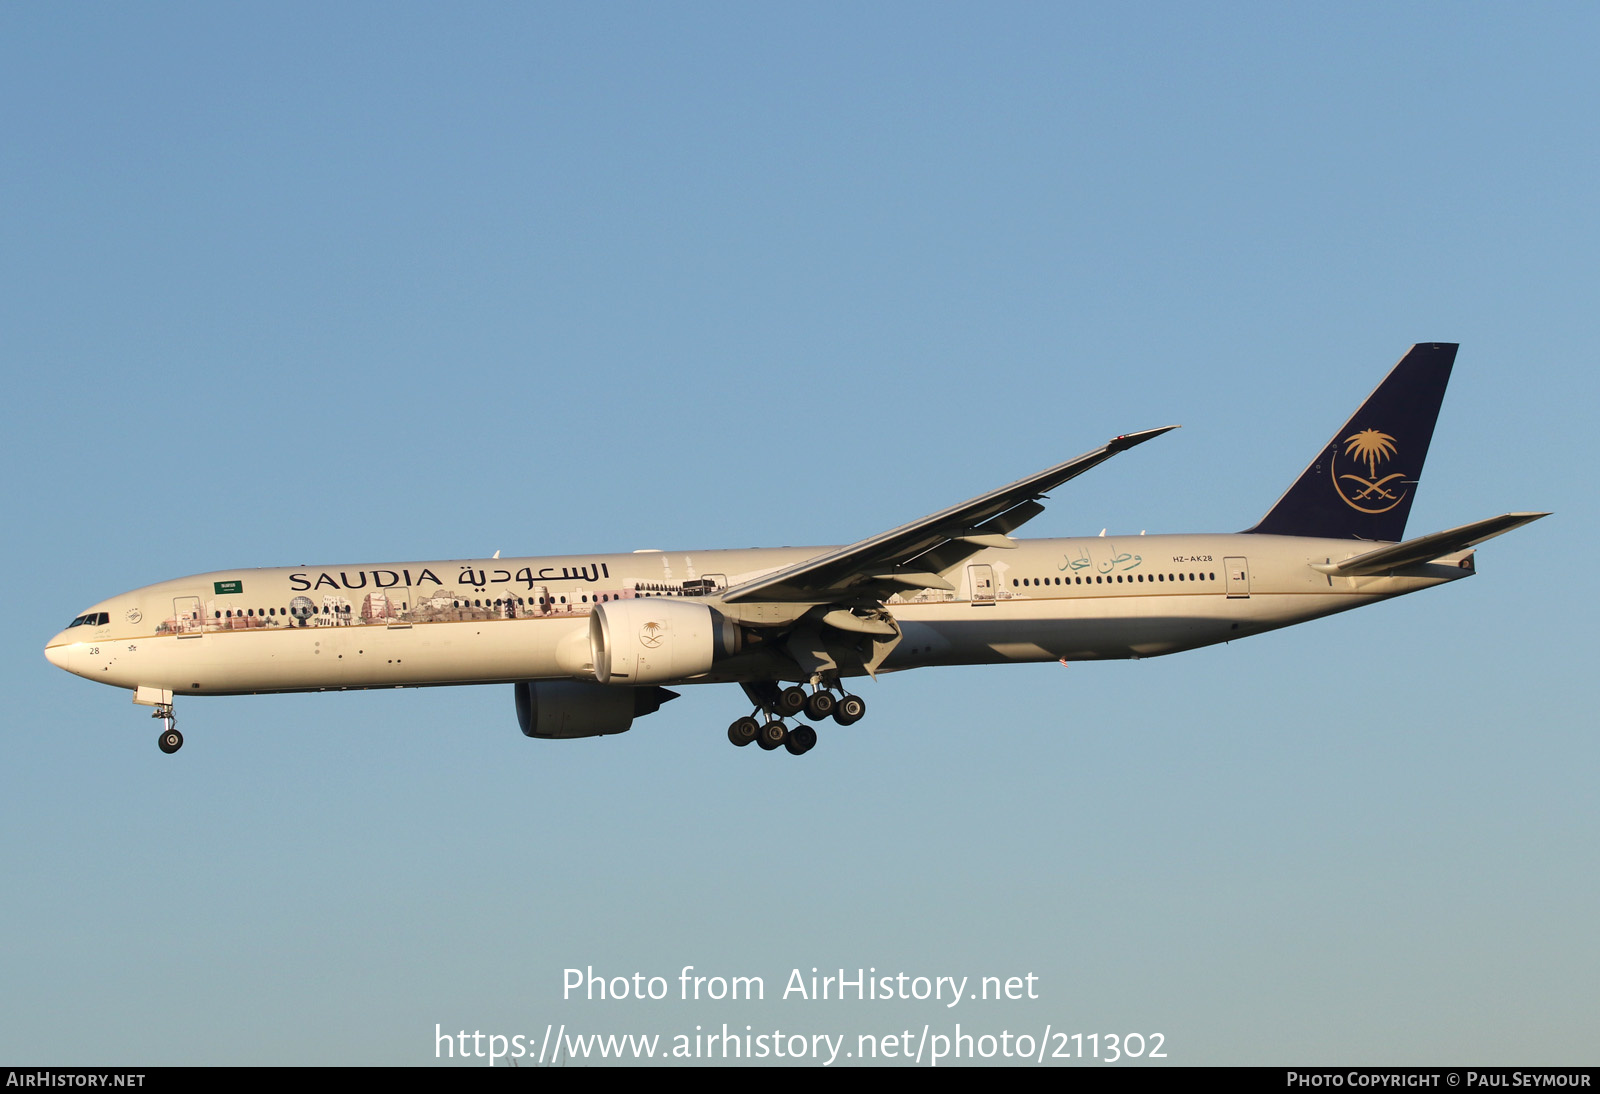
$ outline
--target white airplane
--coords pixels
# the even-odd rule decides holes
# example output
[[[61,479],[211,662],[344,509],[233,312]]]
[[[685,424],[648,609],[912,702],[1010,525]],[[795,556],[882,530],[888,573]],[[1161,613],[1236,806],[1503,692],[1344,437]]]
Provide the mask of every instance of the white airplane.
[[[1511,513],[1405,541],[1404,529],[1457,346],[1416,344],[1259,523],[1243,533],[1018,540],[1010,533],[1042,511],[1045,494],[1104,461],[1175,427],[1121,435],[1098,449],[926,517],[843,547],[693,551],[225,570],[150,585],[96,603],[47,643],[46,658],[68,672],[131,691],[164,722],[158,746],[171,754],[183,744],[174,722],[174,697],[497,683],[512,683],[520,729],[531,738],[576,738],[620,733],[676,695],[664,686],[737,681],[754,708],[727,729],[732,743],[805,754],[818,738],[805,719],[849,725],[864,715],[865,702],[843,688],[849,678],[927,666],[1151,657],[1246,637],[1452,581],[1474,573],[1474,545],[1549,514]]]

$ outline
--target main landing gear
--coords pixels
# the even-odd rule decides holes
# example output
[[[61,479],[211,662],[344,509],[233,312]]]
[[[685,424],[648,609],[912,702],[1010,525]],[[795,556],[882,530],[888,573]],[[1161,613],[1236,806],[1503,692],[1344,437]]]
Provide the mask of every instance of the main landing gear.
[[[164,754],[175,754],[182,746],[183,738],[180,732],[176,730],[174,709],[170,703],[157,705],[152,714],[153,718],[162,719],[165,725],[158,738],[158,746]]]
[[[754,742],[767,752],[783,747],[792,755],[802,755],[814,748],[818,739],[817,730],[803,723],[790,728],[784,719],[802,715],[812,721],[821,721],[831,717],[837,725],[848,726],[861,719],[866,709],[864,700],[854,695],[837,696],[822,686],[809,693],[803,687],[793,686],[779,691],[772,685],[766,685],[774,694],[758,698],[755,711],[731,724],[728,729],[728,738],[733,745],[742,747]],[[763,723],[755,717],[764,711],[771,717]]]

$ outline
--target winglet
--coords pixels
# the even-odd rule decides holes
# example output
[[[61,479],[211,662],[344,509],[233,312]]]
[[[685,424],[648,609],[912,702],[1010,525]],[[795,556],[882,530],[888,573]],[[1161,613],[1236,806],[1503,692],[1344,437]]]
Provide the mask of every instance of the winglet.
[[[1178,424],[1154,429],[1121,435],[1111,440],[1106,447],[1107,453],[1112,454],[1120,453],[1170,431],[1180,428]]]

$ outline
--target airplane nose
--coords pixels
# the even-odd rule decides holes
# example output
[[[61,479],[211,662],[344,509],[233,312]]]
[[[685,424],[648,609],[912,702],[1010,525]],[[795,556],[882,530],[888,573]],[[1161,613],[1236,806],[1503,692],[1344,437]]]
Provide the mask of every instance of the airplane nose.
[[[63,669],[67,668],[67,651],[69,645],[58,637],[46,645],[44,653],[47,659],[51,664]]]

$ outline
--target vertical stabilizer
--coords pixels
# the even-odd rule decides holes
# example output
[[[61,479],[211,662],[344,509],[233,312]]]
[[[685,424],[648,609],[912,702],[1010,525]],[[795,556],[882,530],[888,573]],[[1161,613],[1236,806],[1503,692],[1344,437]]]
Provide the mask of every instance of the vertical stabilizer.
[[[1401,541],[1458,345],[1449,343],[1420,343],[1413,346],[1337,434],[1318,453],[1310,465],[1255,527],[1247,530],[1252,533],[1326,538],[1355,538],[1378,541]]]

